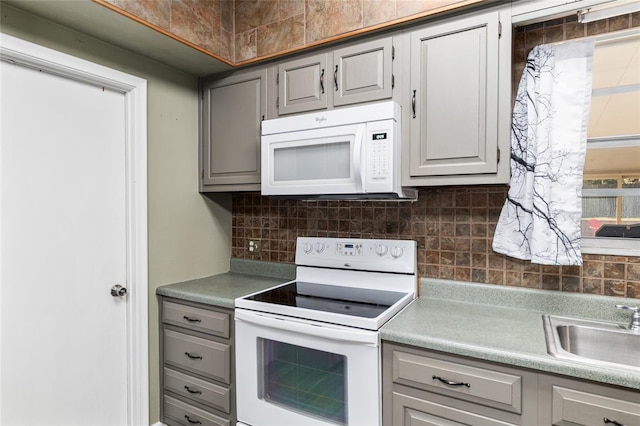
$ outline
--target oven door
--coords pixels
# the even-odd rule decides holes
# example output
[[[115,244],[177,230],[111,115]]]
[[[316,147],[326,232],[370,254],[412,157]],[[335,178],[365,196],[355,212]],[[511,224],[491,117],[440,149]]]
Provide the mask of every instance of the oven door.
[[[381,415],[380,398],[380,361],[378,332],[340,326],[258,312],[236,309],[235,317],[236,337],[236,373],[238,422],[253,426],[356,425],[371,426],[380,424]]]

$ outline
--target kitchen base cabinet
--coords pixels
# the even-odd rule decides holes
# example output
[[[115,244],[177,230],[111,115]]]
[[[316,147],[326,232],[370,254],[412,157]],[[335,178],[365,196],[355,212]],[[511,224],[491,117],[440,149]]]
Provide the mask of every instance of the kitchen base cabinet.
[[[500,426],[513,425],[513,423],[504,422],[484,416],[468,411],[457,409],[447,405],[447,401],[440,403],[433,401],[439,397],[433,394],[430,399],[424,399],[424,396],[415,397],[398,392],[393,392],[392,398],[393,410],[393,418],[390,424],[408,426],[440,426],[444,425],[451,426],[457,425],[492,426]]]
[[[537,401],[537,383],[536,374],[532,372],[468,359],[384,342],[383,348],[383,420],[385,425],[454,425],[461,424],[484,425],[535,425]]]
[[[383,341],[382,349],[383,365],[383,391],[382,400],[384,425],[424,426],[429,425],[451,426],[456,425],[492,426],[497,425],[577,426],[640,425],[640,390],[634,390],[475,360]]]
[[[189,426],[193,425],[210,426],[230,426],[231,424],[229,420],[215,415],[206,411],[202,410],[173,398],[169,396],[164,396],[164,423],[168,425],[182,425]]]
[[[631,391],[567,378],[540,374],[539,414],[541,423],[556,426],[581,425],[589,426],[614,425],[640,425],[640,391]]]
[[[190,302],[162,297],[160,314],[161,322],[160,346],[161,352],[161,387],[162,399],[161,420],[168,425],[230,425],[236,422],[233,347],[233,311]]]

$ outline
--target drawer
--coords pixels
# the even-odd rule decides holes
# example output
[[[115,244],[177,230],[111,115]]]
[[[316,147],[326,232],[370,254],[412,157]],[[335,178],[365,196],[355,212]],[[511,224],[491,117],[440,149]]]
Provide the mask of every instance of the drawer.
[[[231,348],[229,345],[193,336],[171,330],[164,329],[164,359],[166,364],[177,366],[184,369],[224,383],[230,384],[231,354]]]
[[[230,426],[230,422],[229,420],[192,406],[169,396],[164,395],[164,413],[165,419],[162,420],[166,423],[170,424],[175,422],[180,425],[191,426],[195,425],[202,426]]]
[[[164,368],[164,389],[211,407],[230,414],[230,407],[231,397],[229,388],[221,386],[172,370],[168,368]]]
[[[516,413],[522,413],[522,377],[493,370],[466,365],[400,351],[393,350],[393,382],[474,402]]]
[[[163,322],[218,336],[225,338],[229,338],[230,332],[230,314],[180,304],[166,301],[163,301]]]
[[[576,390],[559,386],[552,386],[552,425],[602,425],[604,417],[624,425],[640,425],[640,394],[637,398],[638,402],[626,401],[616,398],[612,398],[601,395]]]
[[[505,422],[486,416],[466,411],[433,401],[415,397],[397,392],[393,392],[393,425],[416,426],[462,426],[466,425],[483,426],[516,426],[511,423]]]

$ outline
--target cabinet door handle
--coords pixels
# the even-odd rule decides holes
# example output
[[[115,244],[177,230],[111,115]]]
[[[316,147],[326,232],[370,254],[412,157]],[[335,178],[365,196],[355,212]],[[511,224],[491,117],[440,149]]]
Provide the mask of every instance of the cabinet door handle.
[[[185,415],[185,417],[190,424],[202,424],[202,422],[198,420],[191,420],[191,418],[187,415]]]
[[[191,318],[185,315],[185,316],[182,317],[188,322],[193,323],[200,323],[201,321],[201,319],[193,318]]]
[[[614,420],[609,419],[605,417],[603,420],[604,423],[607,424],[612,424],[615,426],[625,426],[625,425]]]
[[[202,392],[198,390],[193,390],[188,387],[190,386],[185,385],[184,388],[191,394],[202,394]]]
[[[416,116],[416,90],[413,90],[412,101],[411,100],[412,107],[413,117],[415,120]]]
[[[432,378],[433,380],[437,380],[447,385],[452,386],[466,386],[467,388],[471,387],[469,383],[461,382],[456,382],[444,379],[438,376],[433,375]]]
[[[321,93],[323,94],[325,93],[324,82],[324,77],[325,69],[322,69],[320,77],[320,81]]]
[[[199,360],[203,359],[202,356],[194,355],[190,354],[189,352],[185,352],[185,354],[188,358],[193,359],[199,359]]]
[[[336,65],[335,68],[334,73],[334,77],[335,91],[337,91],[339,90],[338,81],[338,65]]]

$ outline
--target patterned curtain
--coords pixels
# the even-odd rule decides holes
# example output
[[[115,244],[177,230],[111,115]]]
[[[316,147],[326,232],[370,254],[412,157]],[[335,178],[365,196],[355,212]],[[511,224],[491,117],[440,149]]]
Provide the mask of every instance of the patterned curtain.
[[[519,85],[512,118],[511,147],[511,177],[510,188],[498,222],[493,241],[494,251],[517,258],[530,260],[534,263],[554,265],[582,265],[580,224],[582,214],[581,197],[584,161],[586,152],[586,137],[591,95],[593,40],[582,40],[555,45],[537,45],[530,53]]]

